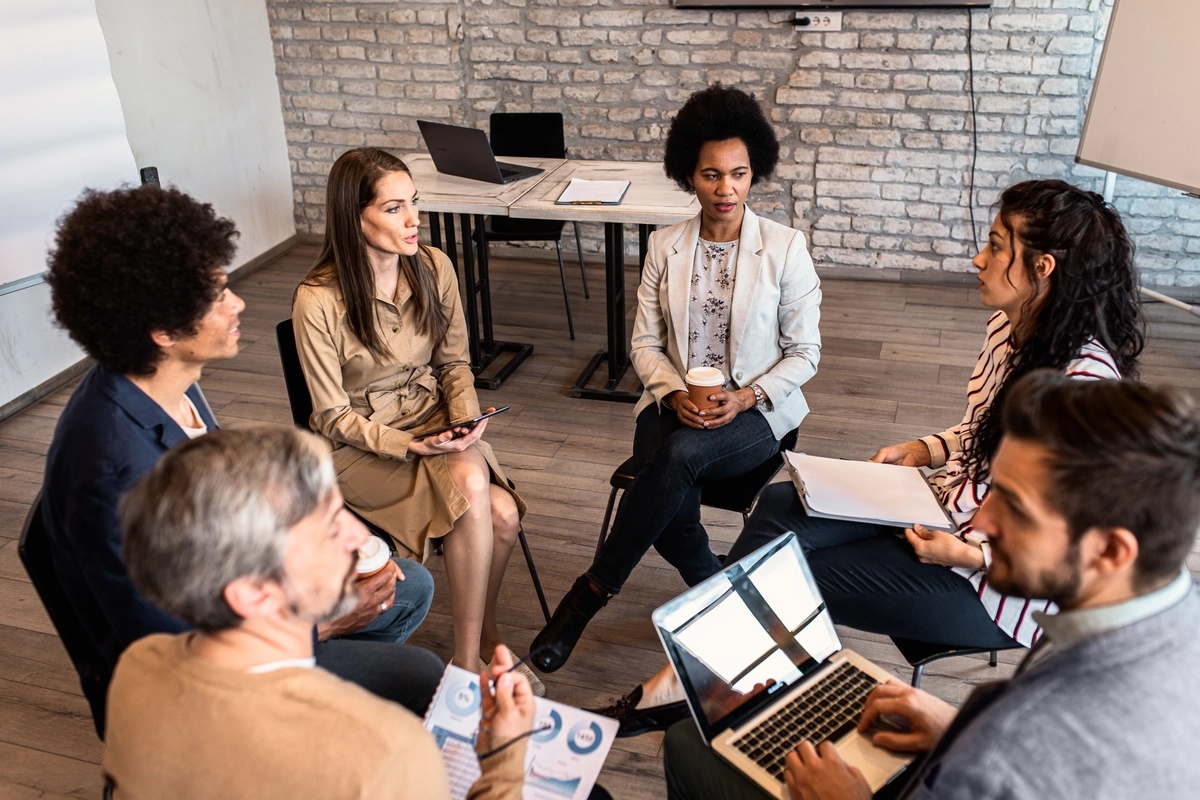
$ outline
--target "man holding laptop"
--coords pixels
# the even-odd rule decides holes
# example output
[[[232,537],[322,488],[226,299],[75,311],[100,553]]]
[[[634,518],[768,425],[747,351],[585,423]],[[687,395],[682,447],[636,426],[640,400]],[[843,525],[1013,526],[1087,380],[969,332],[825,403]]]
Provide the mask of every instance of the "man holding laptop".
[[[993,489],[973,522],[988,535],[994,553],[987,580],[1008,595],[1053,599],[1060,613],[1040,616],[1043,634],[1012,679],[980,686],[959,710],[923,692],[892,682],[876,688],[868,697],[854,736],[869,737],[878,748],[925,755],[883,791],[902,798],[1064,798],[1193,797],[1200,786],[1200,761],[1193,750],[1200,735],[1200,696],[1192,685],[1200,671],[1200,596],[1184,564],[1200,523],[1200,422],[1191,403],[1180,395],[1126,381],[1074,382],[1050,373],[1034,373],[1016,385],[1004,411],[1005,437],[992,461]],[[761,797],[763,791],[705,746],[693,723],[686,721],[670,729],[664,746],[669,797]],[[784,782],[792,798],[869,798],[872,789],[837,735],[814,747],[806,741],[786,756],[783,779],[770,794],[783,798]]]

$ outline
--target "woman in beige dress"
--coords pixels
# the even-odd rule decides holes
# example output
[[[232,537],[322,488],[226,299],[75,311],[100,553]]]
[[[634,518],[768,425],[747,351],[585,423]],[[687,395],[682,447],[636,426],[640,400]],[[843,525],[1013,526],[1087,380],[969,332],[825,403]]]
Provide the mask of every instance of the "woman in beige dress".
[[[481,411],[467,354],[467,334],[454,272],[446,254],[418,242],[417,193],[407,167],[396,157],[375,148],[362,148],[346,152],[333,164],[327,185],[327,224],[321,254],[295,293],[293,313],[298,350],[315,408],[309,426],[330,441],[345,502],[363,517],[391,534],[399,547],[422,560],[432,539],[442,541],[450,589],[454,627],[454,664],[473,671],[500,641],[494,608],[525,505],[507,481],[483,435],[487,421],[430,436],[425,433],[477,416]]]

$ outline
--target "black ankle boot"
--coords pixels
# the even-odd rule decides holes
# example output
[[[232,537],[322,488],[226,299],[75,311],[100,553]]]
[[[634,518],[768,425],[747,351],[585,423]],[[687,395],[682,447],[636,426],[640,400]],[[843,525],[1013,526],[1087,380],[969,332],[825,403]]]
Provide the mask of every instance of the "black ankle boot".
[[[552,618],[533,641],[530,650],[533,655],[532,662],[540,671],[548,673],[558,670],[566,663],[589,621],[605,606],[609,598],[607,594],[599,592],[585,574],[579,577],[557,607]]]

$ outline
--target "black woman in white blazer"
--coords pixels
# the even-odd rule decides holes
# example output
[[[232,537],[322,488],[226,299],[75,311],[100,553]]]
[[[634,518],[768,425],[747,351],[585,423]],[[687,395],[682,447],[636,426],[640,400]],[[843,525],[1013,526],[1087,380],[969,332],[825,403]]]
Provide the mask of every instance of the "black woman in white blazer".
[[[700,200],[701,213],[691,220],[651,234],[640,286],[631,352],[633,364],[645,389],[635,409],[637,425],[633,450],[637,477],[624,493],[610,533],[588,572],[577,580],[532,646],[534,665],[551,672],[564,665],[587,623],[621,587],[651,545],[675,568],[690,587],[720,570],[700,520],[700,482],[733,478],[750,471],[779,452],[779,441],[800,423],[809,409],[800,387],[816,373],[820,351],[819,322],[820,287],[802,232],[755,215],[744,203],[751,185],[771,175],[778,159],[779,144],[757,101],[742,91],[717,85],[690,96],[667,133],[664,172]],[[684,375],[694,367],[718,368],[725,383],[707,397],[717,406],[703,411],[689,399]]]

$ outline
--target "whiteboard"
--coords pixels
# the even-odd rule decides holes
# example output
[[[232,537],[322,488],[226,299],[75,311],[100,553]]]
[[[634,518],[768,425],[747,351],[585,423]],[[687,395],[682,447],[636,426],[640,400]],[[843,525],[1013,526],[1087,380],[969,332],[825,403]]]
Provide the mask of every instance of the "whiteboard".
[[[1076,157],[1080,163],[1200,194],[1200,148],[1196,145],[1200,128],[1200,48],[1197,44],[1197,33],[1200,29],[1200,0],[1116,0]]]
[[[125,124],[94,0],[0,0],[0,108],[4,122],[0,126],[0,286],[43,273],[46,268],[46,256],[58,217],[73,204],[84,187],[114,188],[124,182],[138,183],[138,171],[127,138]]]

